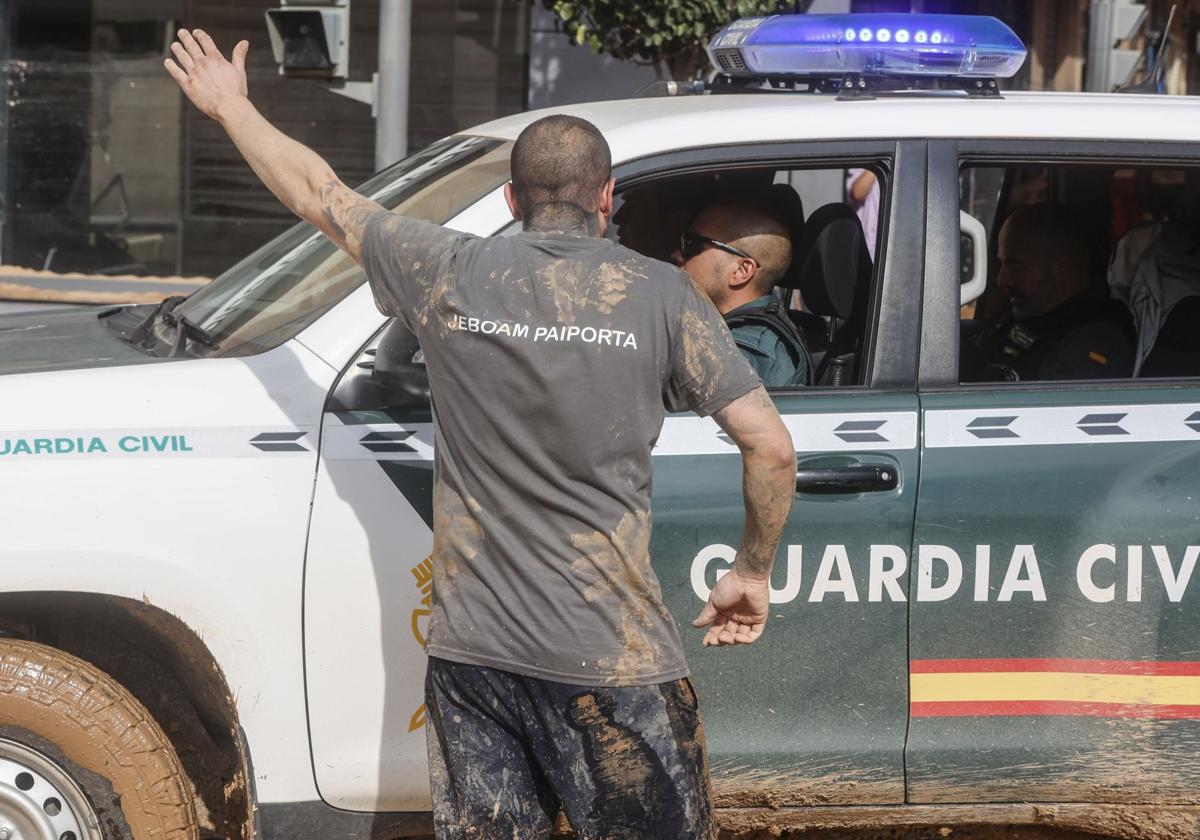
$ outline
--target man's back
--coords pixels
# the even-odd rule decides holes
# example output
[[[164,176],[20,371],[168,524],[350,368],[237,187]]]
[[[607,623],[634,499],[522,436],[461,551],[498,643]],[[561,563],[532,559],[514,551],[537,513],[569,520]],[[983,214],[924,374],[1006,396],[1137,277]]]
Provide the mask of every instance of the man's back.
[[[406,320],[421,338],[433,393],[439,445],[435,494],[435,602],[427,648],[433,656],[571,683],[636,685],[678,679],[687,671],[677,633],[649,564],[651,451],[667,408],[708,413],[758,385],[713,308],[682,272],[588,233],[586,229],[486,239],[468,237],[398,216],[381,214],[367,225],[363,260],[385,310]]]

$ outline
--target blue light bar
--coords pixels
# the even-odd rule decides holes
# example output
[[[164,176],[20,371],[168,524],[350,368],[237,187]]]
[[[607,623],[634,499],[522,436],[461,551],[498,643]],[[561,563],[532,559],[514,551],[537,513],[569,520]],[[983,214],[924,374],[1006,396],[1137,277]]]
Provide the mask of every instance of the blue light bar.
[[[1026,48],[1009,27],[995,17],[934,14],[846,14],[812,15],[800,14],[741,19],[728,25],[709,43],[708,52],[715,67],[728,76],[838,76],[848,73],[985,78],[1009,78],[1019,70],[1026,57]]]

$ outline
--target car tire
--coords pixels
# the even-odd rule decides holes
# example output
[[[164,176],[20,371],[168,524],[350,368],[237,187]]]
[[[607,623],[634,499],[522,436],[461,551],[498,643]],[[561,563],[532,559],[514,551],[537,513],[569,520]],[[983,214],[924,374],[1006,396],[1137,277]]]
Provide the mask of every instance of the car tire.
[[[74,814],[74,824],[66,827],[58,816],[56,825],[44,820],[42,830],[33,829],[35,838],[69,839],[79,829],[77,840],[199,840],[198,822],[190,785],[171,743],[153,717],[131,693],[106,674],[85,661],[45,645],[0,638],[0,771],[15,777],[8,781],[8,800],[0,795],[0,821],[7,807],[10,819],[43,819],[41,812],[30,817],[28,807]],[[24,802],[19,791],[23,788],[29,792]],[[0,794],[7,781],[0,776]]]

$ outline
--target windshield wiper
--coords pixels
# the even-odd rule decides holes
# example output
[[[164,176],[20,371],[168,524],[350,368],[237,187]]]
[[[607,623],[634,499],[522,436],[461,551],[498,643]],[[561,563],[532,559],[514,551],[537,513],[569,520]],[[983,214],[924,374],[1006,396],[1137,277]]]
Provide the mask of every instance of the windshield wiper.
[[[150,350],[152,328],[159,318],[165,301],[154,304],[143,304],[128,306],[116,306],[107,308],[97,313],[97,317],[121,339],[143,350]]]
[[[182,314],[176,314],[175,310],[179,303],[183,302],[186,298],[182,296],[172,296],[164,299],[160,310],[162,319],[165,323],[176,328],[177,332],[176,339],[168,356],[175,357],[179,355],[185,350],[187,339],[190,338],[211,349],[216,347],[216,341],[209,333]]]
[[[210,333],[181,314],[177,314],[174,309],[187,298],[178,295],[165,298],[159,303],[152,306],[147,314],[131,324],[128,319],[112,319],[123,321],[119,325],[113,324],[118,335],[135,346],[152,353],[166,342],[156,329],[160,323],[175,328],[176,334],[170,345],[168,357],[177,357],[186,350],[186,342],[190,339],[211,349],[217,347],[217,341]],[[102,311],[97,317],[105,320],[119,312],[128,312],[133,315],[132,308],[114,308]]]

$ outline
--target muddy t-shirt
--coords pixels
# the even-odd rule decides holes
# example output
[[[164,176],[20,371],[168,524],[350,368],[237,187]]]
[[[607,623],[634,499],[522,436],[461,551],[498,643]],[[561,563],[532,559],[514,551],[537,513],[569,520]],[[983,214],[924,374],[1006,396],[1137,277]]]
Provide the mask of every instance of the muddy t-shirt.
[[[588,685],[635,685],[674,680],[688,673],[680,641],[650,563],[651,452],[667,410],[711,414],[760,383],[732,340],[719,314],[682,271],[580,230],[561,233],[525,232],[513,237],[479,238],[383,211],[370,219],[363,238],[363,260],[379,309],[404,321],[420,339],[433,397],[436,446],[434,497],[434,597],[427,638],[429,655],[556,681]]]

